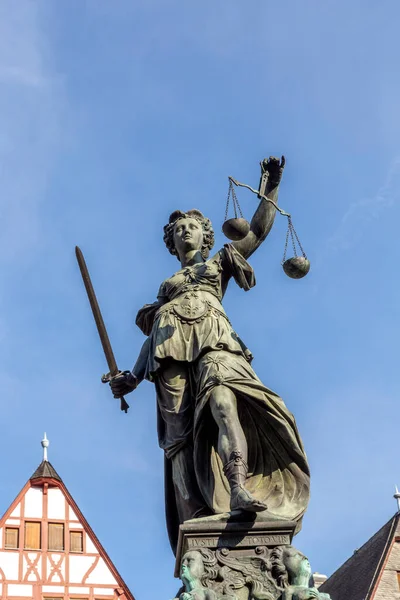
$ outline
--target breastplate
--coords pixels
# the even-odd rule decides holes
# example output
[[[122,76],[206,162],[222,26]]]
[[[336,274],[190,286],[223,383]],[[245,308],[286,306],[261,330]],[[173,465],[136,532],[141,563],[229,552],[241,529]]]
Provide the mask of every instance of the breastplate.
[[[202,296],[202,294],[197,291],[189,291],[176,298],[173,302],[173,311],[180,320],[184,322],[193,322],[202,320],[211,312],[211,306]]]

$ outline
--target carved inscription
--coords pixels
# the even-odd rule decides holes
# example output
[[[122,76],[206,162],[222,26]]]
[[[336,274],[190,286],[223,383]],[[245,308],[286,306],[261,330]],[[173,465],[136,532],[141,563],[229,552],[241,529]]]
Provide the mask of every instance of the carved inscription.
[[[282,534],[275,535],[243,536],[230,536],[222,534],[221,536],[209,537],[188,537],[186,541],[189,549],[198,548],[215,548],[219,546],[223,546],[229,548],[242,547],[287,545],[290,544],[290,540],[289,535]]]

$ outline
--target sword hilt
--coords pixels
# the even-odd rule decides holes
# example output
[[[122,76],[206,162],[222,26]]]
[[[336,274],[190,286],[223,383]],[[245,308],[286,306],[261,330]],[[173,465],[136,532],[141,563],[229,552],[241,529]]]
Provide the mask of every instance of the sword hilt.
[[[120,410],[126,413],[127,413],[128,409],[129,409],[129,405],[126,401],[123,395],[119,398],[120,400]],[[113,377],[117,376],[119,374],[123,372],[119,371],[116,375],[112,376],[111,373],[103,374],[101,378],[102,383],[109,383]]]

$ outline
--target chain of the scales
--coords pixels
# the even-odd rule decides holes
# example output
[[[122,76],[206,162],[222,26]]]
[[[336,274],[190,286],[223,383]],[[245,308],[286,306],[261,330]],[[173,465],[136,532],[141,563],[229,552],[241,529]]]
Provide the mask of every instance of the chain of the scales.
[[[248,222],[244,217],[235,191],[231,179],[229,179],[229,186],[226,204],[225,215],[222,230],[228,239],[235,241],[243,239],[248,233],[250,229],[250,226]],[[228,214],[231,199],[233,206],[234,218],[228,219]]]
[[[307,257],[298,236],[293,224],[291,217],[288,217],[288,227],[286,235],[284,250],[282,261],[282,266],[286,260],[287,251],[289,239],[289,235],[290,236],[293,249],[293,257],[297,258],[296,242],[304,258],[307,259]]]
[[[304,277],[309,271],[310,267],[310,263],[303,248],[292,222],[291,216],[288,216],[288,227],[286,235],[284,250],[282,261],[282,266],[285,272],[289,277],[297,279]],[[289,237],[290,237],[293,250],[293,257],[287,259],[287,252],[289,241]],[[296,242],[302,255],[300,258],[297,253]]]
[[[280,214],[288,218],[288,227],[286,235],[282,266],[285,273],[290,277],[294,279],[299,279],[307,275],[310,269],[310,262],[307,257],[292,222],[291,215],[278,206],[275,201],[262,193],[262,191],[255,189],[248,185],[229,177],[229,187],[225,213],[225,221],[222,227],[224,233],[230,240],[239,240],[246,236],[250,229],[249,223],[243,218],[239,203],[234,190],[233,185],[246,188],[266,201],[271,203]],[[231,196],[234,208],[235,218],[227,219]],[[289,242],[290,237],[294,255],[287,259],[287,253]],[[298,256],[296,246],[296,242],[301,252],[302,256]],[[241,216],[238,219],[237,210]]]
[[[229,186],[227,198],[226,203],[226,208],[225,212],[224,221],[227,221],[229,209],[230,202],[232,198],[232,201],[235,218],[238,218],[238,211],[239,213],[241,218],[243,218],[243,216],[241,208],[235,191],[231,180],[229,180]]]

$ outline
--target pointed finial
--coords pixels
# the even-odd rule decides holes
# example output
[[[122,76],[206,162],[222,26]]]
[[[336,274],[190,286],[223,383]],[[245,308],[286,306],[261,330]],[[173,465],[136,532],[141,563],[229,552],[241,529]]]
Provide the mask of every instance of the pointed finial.
[[[400,512],[400,493],[396,484],[395,489],[395,493],[393,497],[397,500],[398,512]]]
[[[41,443],[43,450],[43,461],[48,461],[47,451],[48,445],[49,447],[49,442],[46,435],[46,431],[44,434],[44,437]],[[399,496],[400,498],[400,495]]]

